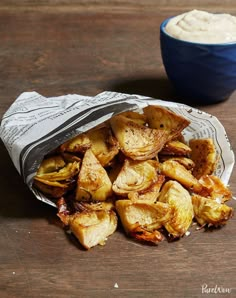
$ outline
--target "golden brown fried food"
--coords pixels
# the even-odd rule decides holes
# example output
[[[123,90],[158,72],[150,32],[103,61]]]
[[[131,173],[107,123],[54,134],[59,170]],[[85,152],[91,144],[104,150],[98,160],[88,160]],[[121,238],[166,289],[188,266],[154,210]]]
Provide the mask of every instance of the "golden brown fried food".
[[[91,147],[91,142],[88,137],[85,133],[82,133],[77,136],[76,136],[62,144],[59,149],[62,152],[71,152],[84,153],[87,149]]]
[[[202,226],[209,224],[214,226],[218,226],[226,224],[227,221],[232,217],[233,213],[233,208],[230,207],[225,204],[221,204],[211,199],[203,197],[199,195],[194,194],[192,197],[192,201],[194,212],[194,216],[198,223]]]
[[[196,193],[200,193],[203,189],[203,185],[192,175],[190,171],[187,170],[184,166],[177,162],[173,160],[167,160],[161,164],[160,165],[161,173],[166,176],[170,178],[179,182],[180,183],[189,190],[194,192]]]
[[[147,123],[147,119],[146,115],[138,113],[139,112],[131,111],[125,111],[127,112],[123,112],[118,115],[120,115],[124,116],[141,125],[145,125]]]
[[[214,170],[215,170],[218,159],[216,150],[212,139],[208,138],[206,139],[193,139],[189,141],[189,145],[192,151],[191,150],[190,158],[194,161],[195,165],[195,166],[192,173],[198,179],[199,179],[204,175],[209,175],[213,174]]]
[[[158,198],[160,202],[168,203],[172,207],[174,211],[173,215],[169,221],[165,223],[165,228],[174,238],[178,238],[183,236],[188,230],[192,222],[193,216],[194,216],[193,212],[193,208],[190,194],[181,184],[175,181],[171,181],[166,182],[163,187]]]
[[[232,193],[229,188],[222,182],[220,178],[214,175],[203,175],[199,180],[199,181],[208,191],[210,198],[217,201],[221,203],[223,203],[231,199],[232,197]]]
[[[113,200],[112,198],[105,201],[90,202],[86,201],[77,201],[73,202],[74,204],[74,209],[79,212],[85,211],[89,212],[90,211],[96,211],[103,210],[107,211],[111,210],[115,210],[115,200]]]
[[[128,193],[128,198],[133,201],[142,200],[154,202],[157,200],[161,186],[162,186],[165,180],[165,177],[162,175],[158,175],[157,180],[154,184],[147,189],[137,192],[139,191],[132,191]]]
[[[163,239],[163,235],[157,230],[170,220],[172,213],[172,208],[167,204],[160,202],[153,203],[149,201],[142,200],[138,200],[134,202],[130,200],[117,200],[116,203],[116,209],[120,217],[123,226],[127,234],[140,240],[150,241],[155,243],[159,242]]]
[[[46,160],[40,168],[37,174],[34,178],[34,187],[41,191],[41,192],[54,198],[58,198],[62,196],[74,187],[75,183],[75,178],[79,171],[80,166],[80,162],[74,162],[66,164],[61,162],[60,165],[66,165],[57,171],[55,169],[59,168],[57,162],[57,166],[54,165],[53,158],[50,158],[49,164]],[[49,170],[53,170],[53,172],[49,172]]]
[[[190,158],[178,156],[174,157],[168,156],[159,156],[159,161],[162,163],[167,160],[169,160],[174,161],[179,163],[186,168],[186,169],[191,171],[194,168],[195,164]]]
[[[158,163],[154,160],[142,161],[134,161],[129,159],[125,159],[124,163],[122,168],[113,184],[112,188],[115,194],[122,196],[127,196],[131,192],[139,192],[144,191],[148,189],[153,186],[153,184],[157,182],[158,178],[157,171],[158,167]]]
[[[80,167],[80,162],[78,162],[74,161],[74,162],[66,164],[65,166],[57,171],[49,172],[41,174],[38,173],[35,177],[36,181],[38,179],[42,180],[55,181],[66,181],[71,179],[78,174]]]
[[[189,125],[189,121],[165,108],[156,106],[149,106],[143,109],[144,114],[132,111],[123,112],[100,124],[94,128],[71,139],[49,153],[42,162],[35,177],[33,186],[49,197],[57,199],[58,215],[65,226],[69,227],[80,242],[86,249],[105,242],[106,238],[116,230],[118,214],[127,234],[136,239],[157,244],[165,238],[165,229],[172,238],[180,238],[188,231],[194,215],[201,226],[206,224],[217,226],[225,223],[233,215],[233,209],[222,203],[232,198],[232,194],[228,187],[224,185],[220,178],[213,175],[217,160],[217,153],[212,139],[191,140],[188,146],[184,138],[184,128]]]
[[[164,131],[162,130],[153,129],[143,125],[141,125],[130,119],[122,115],[113,116],[110,120],[110,122],[113,132],[119,143],[122,152],[128,157],[134,160],[147,160],[153,158],[162,148],[166,142],[166,136]]]
[[[56,155],[44,159],[41,163],[39,168],[37,172],[37,175],[45,174],[46,173],[53,172],[57,171],[65,166],[65,162],[61,155]]]
[[[89,201],[94,200],[103,201],[112,196],[112,184],[109,178],[107,173],[93,153],[91,149],[89,149],[85,152],[81,167],[78,177],[75,200],[84,200]]]
[[[164,108],[160,106],[155,106],[151,105],[149,106],[148,106],[143,109],[144,115],[148,116],[147,117],[147,121],[150,127],[163,130],[167,135],[168,141],[172,140],[179,136],[185,127],[186,128],[190,123],[190,121],[181,116],[174,113],[166,108]]]
[[[51,181],[43,179],[37,178],[35,178],[34,181],[33,186],[44,194],[52,198],[56,199],[61,197],[64,195],[75,186],[75,181],[63,182]]]
[[[99,244],[104,246],[107,237],[114,233],[117,227],[117,217],[114,211],[110,210],[111,211],[100,210],[91,211],[87,212],[87,211],[82,212],[69,216],[69,226],[72,232],[83,246],[87,249],[89,249]]]
[[[101,164],[103,166],[107,166],[112,159],[118,154],[119,150],[119,145],[117,141],[112,134],[111,130],[108,126],[104,126],[102,127],[94,128],[86,133],[91,143],[91,148],[94,154]]]
[[[174,140],[167,142],[160,152],[158,153],[161,155],[166,155],[183,156],[188,156],[191,152],[191,148],[187,145],[182,142],[181,142],[177,140]]]
[[[74,163],[72,162],[76,161],[80,163],[81,162],[81,158],[80,158],[76,155],[74,153],[62,152],[61,151],[61,155],[66,163]]]
[[[163,234],[158,230],[149,231],[145,229],[145,228],[138,225],[130,232],[130,236],[140,241],[143,241],[152,243],[157,244],[164,240],[165,239]]]

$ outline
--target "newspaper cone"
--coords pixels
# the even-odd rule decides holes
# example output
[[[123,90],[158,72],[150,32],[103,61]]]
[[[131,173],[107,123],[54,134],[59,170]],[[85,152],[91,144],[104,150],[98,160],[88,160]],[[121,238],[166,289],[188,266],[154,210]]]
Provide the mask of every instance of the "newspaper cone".
[[[137,95],[132,95],[113,92],[103,92],[94,97],[75,95],[67,95],[47,98],[35,92],[24,92],[17,98],[4,115],[1,122],[0,135],[16,168],[37,198],[51,205],[56,206],[53,202],[32,187],[33,178],[44,156],[49,152],[54,149],[67,140],[103,122],[118,113],[129,110],[141,111],[146,105],[157,105],[164,106],[190,120],[192,122],[183,132],[186,141],[192,138],[213,138],[220,159],[215,174],[227,185],[234,165],[234,154],[232,150],[224,128],[217,118],[211,115],[183,104],[159,100],[148,97]]]

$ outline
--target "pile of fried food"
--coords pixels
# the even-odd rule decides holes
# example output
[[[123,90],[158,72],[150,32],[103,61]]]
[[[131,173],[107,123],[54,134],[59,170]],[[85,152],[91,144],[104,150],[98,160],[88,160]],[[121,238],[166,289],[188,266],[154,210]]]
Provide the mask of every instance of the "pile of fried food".
[[[58,207],[58,215],[63,223],[77,238],[83,247],[88,249],[99,244],[104,244],[108,237],[116,231],[119,221],[127,235],[141,241],[157,244],[165,239],[178,239],[189,233],[188,229],[196,221],[199,227],[210,226],[217,227],[226,223],[233,216],[233,209],[224,203],[232,198],[232,194],[228,187],[214,173],[218,159],[217,153],[212,139],[193,139],[186,143],[182,132],[190,123],[187,119],[167,109],[160,106],[149,105],[143,109],[143,113],[129,111],[118,114],[102,124],[65,142],[44,158],[34,178],[34,186],[48,197],[55,199]]]

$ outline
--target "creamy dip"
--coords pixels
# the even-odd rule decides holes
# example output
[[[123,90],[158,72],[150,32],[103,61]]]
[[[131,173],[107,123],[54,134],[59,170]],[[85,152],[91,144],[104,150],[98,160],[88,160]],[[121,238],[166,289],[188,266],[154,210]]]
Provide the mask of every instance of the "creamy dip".
[[[191,42],[210,43],[214,44],[219,43],[225,43],[236,42],[236,17],[229,14],[217,14],[209,13],[205,11],[196,10],[192,10],[172,18],[167,24],[165,28],[166,32],[170,35],[178,39],[189,41]]]

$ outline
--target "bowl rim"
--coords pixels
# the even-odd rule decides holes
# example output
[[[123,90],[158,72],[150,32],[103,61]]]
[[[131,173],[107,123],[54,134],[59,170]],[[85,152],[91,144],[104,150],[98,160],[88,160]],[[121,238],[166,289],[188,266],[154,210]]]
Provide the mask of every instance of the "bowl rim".
[[[172,16],[164,20],[160,25],[160,32],[167,36],[171,39],[177,41],[177,42],[189,45],[197,46],[208,47],[227,47],[236,46],[236,41],[234,41],[226,43],[203,43],[191,41],[183,40],[184,39],[179,39],[171,35],[167,32],[166,32],[165,28],[170,19],[174,18],[176,16]]]

